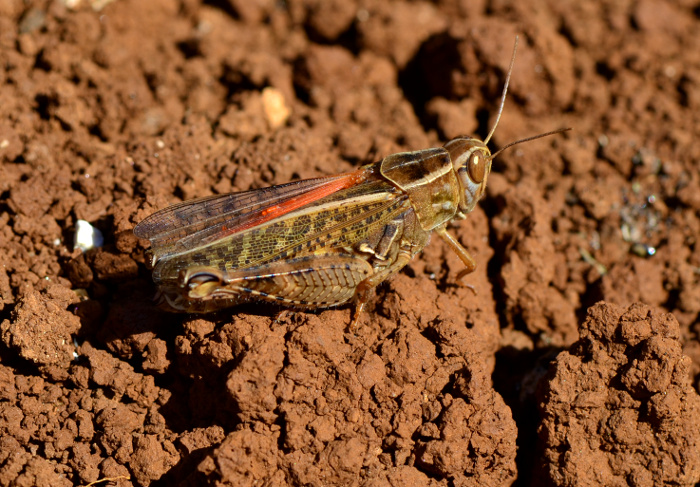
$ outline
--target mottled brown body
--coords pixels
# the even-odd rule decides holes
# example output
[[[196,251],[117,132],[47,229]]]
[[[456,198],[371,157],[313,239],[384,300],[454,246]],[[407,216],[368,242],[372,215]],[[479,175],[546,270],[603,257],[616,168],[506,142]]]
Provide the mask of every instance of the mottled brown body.
[[[466,250],[445,232],[445,226],[455,218],[461,218],[474,207],[483,190],[490,165],[490,153],[481,140],[464,137],[449,142],[445,147],[391,155],[381,161],[344,175],[301,181],[264,189],[213,197],[177,204],[151,215],[133,229],[136,236],[150,239],[154,281],[159,285],[163,302],[176,311],[207,312],[251,300],[271,301],[306,308],[330,307],[345,303],[355,298],[361,308],[374,287],[397,272],[428,244],[431,232],[435,231],[457,250],[470,272],[476,266]],[[470,164],[483,165],[478,183],[469,179]],[[460,180],[470,180],[466,192]],[[314,198],[305,197],[312,192],[316,193]]]

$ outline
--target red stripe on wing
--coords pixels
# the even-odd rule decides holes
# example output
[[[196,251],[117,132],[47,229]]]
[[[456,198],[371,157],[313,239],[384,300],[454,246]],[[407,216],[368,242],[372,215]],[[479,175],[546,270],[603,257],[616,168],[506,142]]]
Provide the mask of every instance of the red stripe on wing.
[[[323,198],[341,190],[349,188],[367,179],[373,172],[363,169],[335,178],[316,188],[305,193],[269,206],[259,211],[259,214],[247,219],[239,224],[229,227],[223,224],[219,232],[208,236],[203,242],[205,244],[213,242],[225,237],[254,227],[266,223]]]

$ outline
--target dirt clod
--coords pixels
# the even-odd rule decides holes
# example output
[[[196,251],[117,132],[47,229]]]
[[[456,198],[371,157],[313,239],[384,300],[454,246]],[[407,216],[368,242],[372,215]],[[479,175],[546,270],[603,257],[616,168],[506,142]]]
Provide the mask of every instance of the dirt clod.
[[[539,395],[542,423],[539,429],[541,447],[544,454],[542,459],[543,483],[547,477],[552,485],[590,484],[613,485],[634,479],[636,485],[668,484],[694,486],[700,478],[700,397],[692,387],[689,373],[690,359],[683,354],[679,338],[679,325],[673,316],[637,303],[626,310],[614,305],[601,303],[589,309],[589,314],[580,331],[580,339],[566,352],[560,353],[553,363]],[[647,451],[654,451],[656,457],[663,460],[650,462]]]

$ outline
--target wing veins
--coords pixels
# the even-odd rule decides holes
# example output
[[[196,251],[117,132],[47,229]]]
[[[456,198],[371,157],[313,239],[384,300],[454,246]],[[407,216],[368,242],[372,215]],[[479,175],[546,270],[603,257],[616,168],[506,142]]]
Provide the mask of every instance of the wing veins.
[[[156,260],[207,245],[234,233],[256,226],[289,213],[319,198],[349,187],[369,178],[374,172],[366,167],[351,173],[299,181],[271,187],[224,195],[207,197],[194,201],[178,203],[153,214],[137,225],[133,232],[137,237],[150,239],[152,246],[151,250]],[[202,214],[202,203],[215,202],[204,209],[210,214],[214,209],[229,206],[230,210],[197,220],[193,218]],[[280,196],[279,190],[287,190]],[[267,198],[265,192],[273,193]]]
[[[348,174],[344,174],[340,176],[331,176],[298,181],[276,186],[222,195],[215,195],[188,201],[173,204],[152,214],[137,225],[133,230],[136,236],[153,240],[166,240],[173,235],[182,237],[196,233],[203,228],[224,223],[229,220],[234,220],[242,217],[249,213],[251,209],[273,204],[278,200],[282,201],[293,198],[307,191],[315,189]],[[210,215],[204,218],[198,219],[193,217],[200,215],[205,211]],[[265,193],[275,193],[263,198],[255,198],[255,196],[265,196]],[[229,205],[229,210],[219,211]],[[286,191],[280,195],[279,190]]]

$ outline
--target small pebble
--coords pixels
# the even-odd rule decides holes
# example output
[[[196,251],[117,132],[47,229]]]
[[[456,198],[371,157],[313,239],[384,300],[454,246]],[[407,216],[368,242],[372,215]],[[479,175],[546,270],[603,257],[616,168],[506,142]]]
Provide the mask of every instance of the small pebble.
[[[77,220],[76,223],[74,245],[74,249],[80,249],[84,252],[90,249],[102,246],[104,241],[103,236],[99,229],[95,228],[88,222],[84,220]]]

